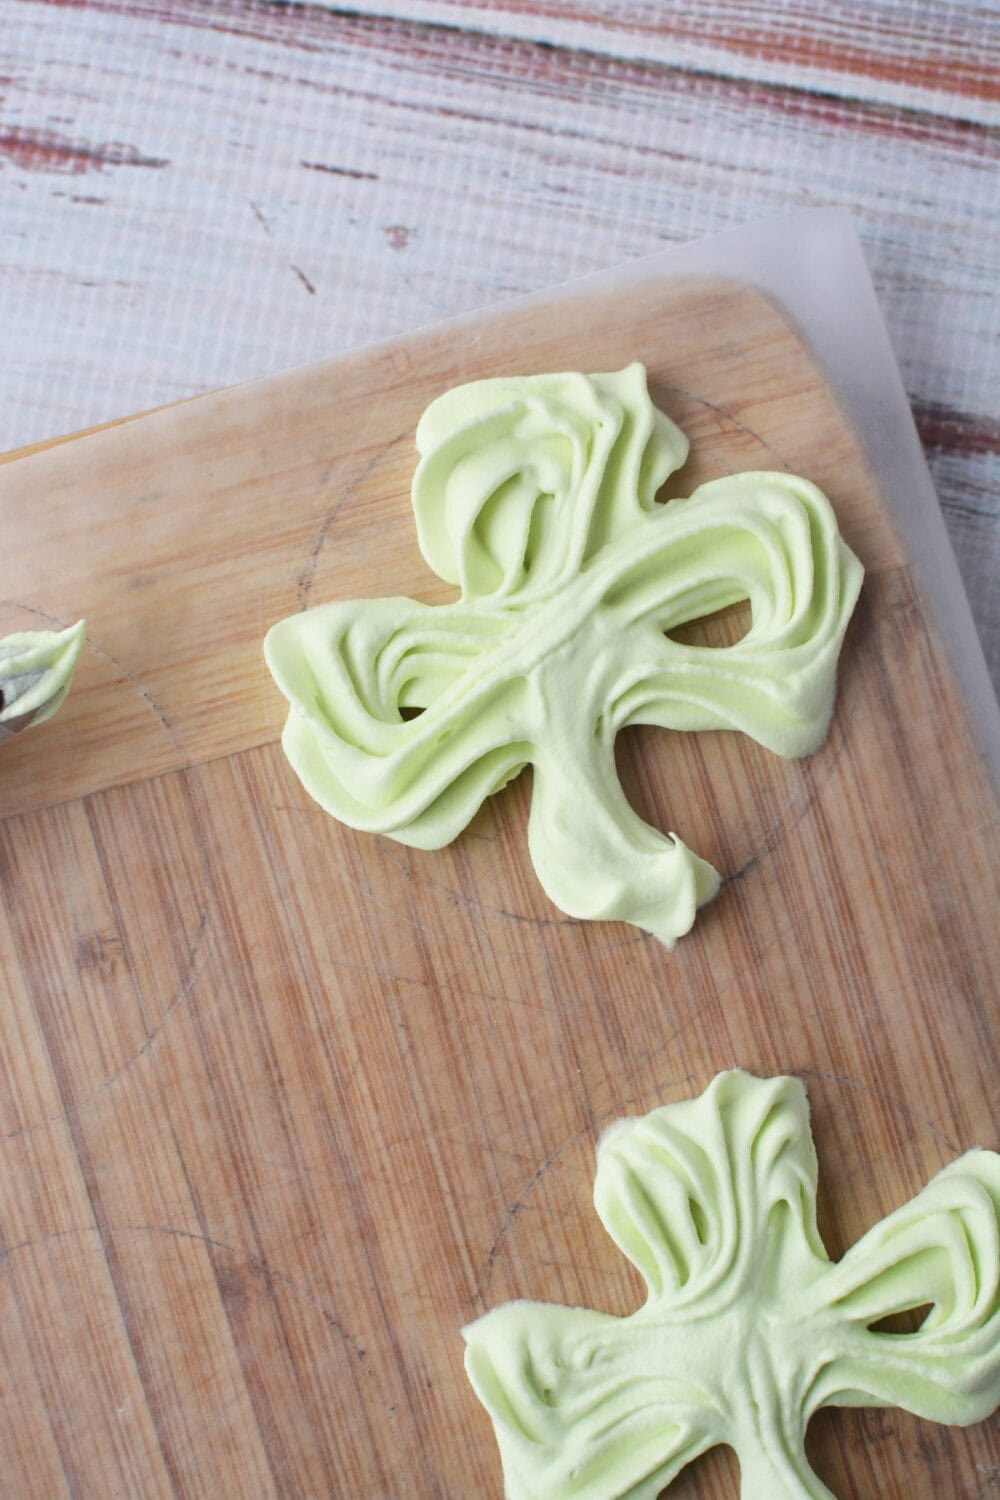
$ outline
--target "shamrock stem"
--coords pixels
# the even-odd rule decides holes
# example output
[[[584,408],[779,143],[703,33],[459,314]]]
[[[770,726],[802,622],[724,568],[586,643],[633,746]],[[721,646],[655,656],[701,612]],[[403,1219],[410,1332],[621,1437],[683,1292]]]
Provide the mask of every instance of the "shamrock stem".
[[[570,725],[551,735],[558,718],[550,717],[550,739],[545,754],[536,757],[528,843],[538,877],[552,901],[574,917],[625,920],[642,927],[669,947],[691,927],[698,907],[718,892],[717,872],[673,836],[667,837],[644,822],[629,805],[616,774],[613,746],[588,724],[574,735]]]
[[[781,1462],[774,1462],[769,1454],[760,1449],[747,1453],[745,1449],[738,1453],[741,1472],[741,1500],[834,1500],[832,1493],[811,1470],[803,1456],[800,1463],[793,1461],[790,1456],[781,1455]]]
[[[759,1419],[754,1425],[756,1430],[744,1434],[734,1443],[740,1463],[742,1500],[834,1500],[832,1493],[819,1479],[810,1467],[801,1442],[785,1434],[764,1431]]]

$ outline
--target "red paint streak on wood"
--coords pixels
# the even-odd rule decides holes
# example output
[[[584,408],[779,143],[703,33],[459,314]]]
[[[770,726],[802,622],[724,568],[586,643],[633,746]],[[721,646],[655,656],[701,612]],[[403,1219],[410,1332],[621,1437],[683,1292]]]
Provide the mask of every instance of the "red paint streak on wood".
[[[636,40],[654,37],[667,47],[672,42],[696,43],[743,58],[795,66],[841,76],[854,76],[983,100],[1000,100],[1000,44],[990,54],[970,48],[968,38],[957,25],[951,34],[921,35],[919,9],[899,6],[900,26],[881,25],[874,12],[869,23],[857,15],[843,27],[839,41],[835,34],[824,36],[813,12],[788,6],[763,14],[752,26],[746,23],[748,4],[718,4],[689,18],[682,7],[665,9],[652,21],[644,19],[637,7],[568,7],[522,0],[504,0],[497,8],[506,14],[550,17],[554,23],[593,26],[596,39],[601,30],[618,32]],[[914,56],[914,42],[925,41],[928,55]],[[993,27],[993,39],[1000,43],[1000,32]],[[985,26],[981,38],[988,40]]]
[[[168,159],[146,156],[133,146],[115,142],[107,142],[94,146],[48,130],[30,130],[14,127],[0,132],[0,156],[27,171],[77,175],[119,165],[161,168],[169,164]]]
[[[600,57],[602,37],[616,36],[620,50],[634,49],[639,62],[652,42],[661,59],[655,66],[668,68],[670,55],[692,47],[754,64],[757,71],[768,65],[940,92],[943,107],[948,97],[1000,102],[1000,28],[976,25],[974,46],[960,7],[952,26],[941,26],[939,15],[924,23],[918,7],[898,7],[899,22],[891,8],[877,8],[846,25],[829,18],[820,23],[809,5],[761,6],[750,24],[746,0],[722,0],[710,7],[655,7],[595,1],[589,5],[569,5],[543,0],[498,0],[496,14],[551,21],[553,51],[578,51],[579,42],[560,45],[560,33],[587,31],[593,34],[593,47],[580,55]],[[454,28],[412,20],[344,14],[333,7],[260,5],[251,0],[41,0],[48,5],[199,27],[312,50],[357,27],[368,27],[385,39],[393,28],[431,35],[439,59],[475,38],[495,47],[521,46],[520,39],[485,31],[481,12],[471,29],[463,31],[463,6],[454,2]]]
[[[907,107],[838,99],[828,95],[803,93],[788,86],[734,82],[731,87],[739,90],[744,102],[779,109],[784,120],[796,120],[843,129],[849,126],[860,134],[908,140],[918,144],[961,150],[964,155],[996,161],[996,141],[993,133],[973,122],[940,117]],[[720,82],[719,89],[731,86]]]
[[[736,106],[755,105],[780,114],[783,120],[852,129],[859,133],[958,150],[993,163],[996,153],[995,136],[983,126],[923,110],[806,92],[790,84],[737,78],[654,62],[626,60],[532,42],[448,29],[441,26],[337,13],[318,7],[264,7],[239,0],[106,0],[42,0],[46,4],[161,20],[166,23],[238,36],[307,53],[357,46],[412,72],[425,67],[438,73],[478,71],[496,84],[507,82],[567,94],[617,93],[624,87],[661,94],[666,84],[672,93],[698,99],[731,99]],[[425,105],[433,113],[488,123],[494,116]],[[331,94],[346,92],[332,74],[329,82],[309,84]],[[552,135],[567,135],[567,126],[555,124]],[[397,101],[378,95],[380,104],[393,106]]]
[[[398,250],[406,249],[409,245],[411,236],[417,232],[414,228],[400,224],[384,225],[384,231],[387,241],[391,248]]]
[[[921,441],[926,447],[965,454],[985,454],[1000,455],[1000,421],[987,417],[960,412],[944,404],[929,402],[913,403],[914,418]]]

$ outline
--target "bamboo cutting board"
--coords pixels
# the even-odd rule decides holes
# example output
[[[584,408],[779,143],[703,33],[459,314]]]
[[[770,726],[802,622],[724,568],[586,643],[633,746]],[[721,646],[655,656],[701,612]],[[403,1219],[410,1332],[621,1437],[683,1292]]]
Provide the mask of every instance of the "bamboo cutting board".
[[[1,633],[87,616],[90,640],[71,696],[57,718],[0,755],[0,1195],[0,1452],[10,1497],[500,1496],[499,1466],[488,1421],[464,1380],[460,1326],[497,1302],[524,1295],[627,1312],[640,1286],[590,1207],[595,1139],[611,1119],[699,1093],[722,1067],[800,1074],[808,1084],[821,1167],[820,1225],[834,1257],[966,1147],[997,1142],[997,799],[977,756],[951,674],[872,475],[806,348],[761,295],[729,284],[664,282],[530,305],[176,408],[21,459],[0,469]],[[276,619],[314,602],[365,594],[450,598],[419,557],[408,502],[416,419],[434,394],[478,374],[617,368],[637,357],[648,365],[654,399],[689,432],[694,454],[668,493],[735,469],[790,466],[826,488],[868,576],[842,657],[838,706],[827,746],[808,761],[784,762],[737,735],[630,731],[621,738],[621,775],[638,809],[717,864],[724,888],[672,954],[631,927],[572,923],[546,903],[526,856],[529,773],[489,803],[452,848],[426,855],[340,827],[309,802],[277,747],[285,708],[262,663],[261,636]],[[814,1464],[837,1495],[968,1497],[987,1491],[1000,1469],[995,1425],[957,1432],[892,1412],[824,1413],[809,1437]],[[670,1493],[716,1500],[737,1494],[736,1462],[719,1450],[687,1470]]]

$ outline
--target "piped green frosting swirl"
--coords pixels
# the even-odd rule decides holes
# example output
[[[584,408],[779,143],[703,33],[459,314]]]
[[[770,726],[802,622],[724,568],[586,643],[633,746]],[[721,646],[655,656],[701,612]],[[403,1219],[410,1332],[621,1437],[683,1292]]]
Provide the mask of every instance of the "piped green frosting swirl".
[[[711,1446],[730,1444],[740,1460],[743,1500],[830,1500],[830,1492],[813,1473],[804,1450],[805,1429],[815,1411],[828,1406],[898,1406],[929,1420],[963,1426],[984,1420],[1000,1403],[1000,1155],[972,1150],[939,1173],[913,1200],[876,1225],[836,1263],[830,1263],[816,1227],[817,1166],[803,1085],[793,1077],[762,1080],[734,1071],[718,1076],[703,1096],[612,1125],[599,1144],[594,1202],[606,1230],[646,1281],[647,1301],[629,1317],[523,1301],[500,1306],[465,1329],[467,1373],[494,1426],[502,1459],[507,1500],[654,1500],[688,1462]],[[887,1331],[881,1320],[929,1305],[931,1309],[915,1332]]]
[[[615,774],[614,741],[621,728],[642,723],[683,730],[736,729],[782,756],[805,756],[823,743],[832,712],[838,652],[860,587],[862,568],[840,537],[831,505],[813,484],[785,473],[745,473],[704,484],[689,498],[657,503],[656,492],[687,456],[687,438],[649,401],[644,368],[636,364],[614,375],[565,374],[479,381],[448,392],[429,406],[418,427],[413,503],[421,549],[436,574],[461,588],[459,602],[435,608],[404,598],[334,602],[288,618],[270,630],[264,646],[268,665],[291,706],[283,737],[284,751],[312,797],[343,822],[424,849],[440,848],[462,832],[482,803],[530,763],[535,767],[528,843],[537,874],[553,903],[573,917],[632,921],[671,946],[718,887],[718,873],[677,837],[654,830],[631,809]],[[669,634],[680,626],[741,600],[750,600],[752,623],[745,637],[726,649],[682,644]]]
[[[85,639],[85,623],[81,621],[61,632],[20,632],[0,639],[0,742],[22,729],[41,724],[55,713],[66,697]]]

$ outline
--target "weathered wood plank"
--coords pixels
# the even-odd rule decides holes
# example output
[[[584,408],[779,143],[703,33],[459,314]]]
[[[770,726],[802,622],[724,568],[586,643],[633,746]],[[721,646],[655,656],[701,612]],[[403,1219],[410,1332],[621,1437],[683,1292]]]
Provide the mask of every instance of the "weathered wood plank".
[[[537,42],[605,57],[657,63],[676,68],[789,85],[804,91],[893,104],[988,124],[1000,124],[1000,9],[993,0],[904,6],[890,0],[833,9],[808,1],[692,0],[681,8],[644,0],[506,0],[486,5],[473,0],[356,0],[347,7],[329,0],[122,0],[42,0],[57,7],[150,18],[302,46],[324,38],[328,12],[342,23],[358,20],[382,27],[393,21],[479,32],[493,38]]]
[[[812,0],[694,0],[679,7],[646,0],[503,0],[487,5],[467,0],[361,0],[349,8],[363,15],[445,25],[598,54],[787,85],[811,92],[899,105],[995,125],[1000,123],[1000,9],[993,0],[984,3],[902,5],[896,0],[875,0],[871,5],[823,6]]]

